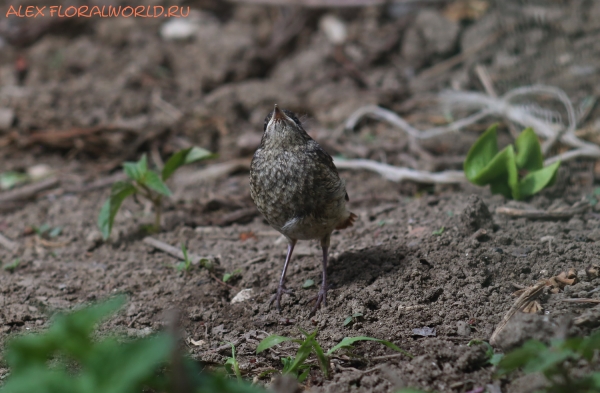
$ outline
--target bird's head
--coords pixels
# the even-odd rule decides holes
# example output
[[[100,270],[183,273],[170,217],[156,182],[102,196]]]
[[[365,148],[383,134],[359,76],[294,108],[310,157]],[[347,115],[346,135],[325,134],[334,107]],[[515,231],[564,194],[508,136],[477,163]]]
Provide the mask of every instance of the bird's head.
[[[304,143],[312,138],[304,131],[301,123],[293,112],[285,109],[281,109],[275,104],[274,109],[265,117],[264,124],[263,144],[268,142],[276,144],[291,144]]]

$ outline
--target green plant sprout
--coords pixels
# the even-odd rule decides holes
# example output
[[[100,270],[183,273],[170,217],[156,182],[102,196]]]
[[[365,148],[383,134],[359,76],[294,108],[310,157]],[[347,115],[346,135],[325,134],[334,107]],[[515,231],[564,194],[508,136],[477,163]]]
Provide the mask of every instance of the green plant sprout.
[[[183,254],[184,259],[185,260],[179,263],[178,263],[176,267],[177,271],[188,271],[191,267],[192,266],[192,262],[188,255],[188,252],[186,247],[184,243],[182,241],[181,245],[181,249]]]
[[[529,127],[522,132],[515,141],[515,146],[510,145],[498,152],[496,125],[492,125],[474,144],[468,152],[464,165],[464,171],[467,178],[471,183],[480,186],[490,185],[492,194],[500,194],[508,198],[520,200],[533,195],[554,183],[557,171],[560,165],[560,160],[546,167],[543,164],[543,157],[539,141],[533,130]]]
[[[177,344],[174,336],[166,333],[159,333],[148,337],[132,340],[120,340],[113,337],[96,338],[94,332],[96,325],[111,316],[124,305],[125,298],[120,296],[101,304],[56,317],[49,329],[42,333],[25,335],[10,340],[2,356],[11,371],[0,388],[0,393],[29,393],[34,392],[57,393],[132,393],[153,392],[178,393],[183,391],[197,393],[266,393],[263,389],[230,379],[223,375],[200,372],[193,361],[177,353]],[[234,367],[236,376],[240,376],[238,367]]]
[[[230,375],[235,375],[239,383],[240,382],[242,381],[241,370],[240,372],[239,364],[236,358],[236,356],[235,347],[233,343],[229,342],[227,344],[231,345],[232,352],[232,356],[226,359],[225,365],[224,365],[227,371]]]
[[[469,346],[470,347],[474,345],[483,345],[485,348],[485,353],[489,364],[494,365],[494,366],[498,364],[503,357],[503,355],[494,353],[493,347],[487,342],[482,340],[475,339],[468,341],[467,346]]]
[[[439,236],[444,233],[445,227],[443,226],[437,230],[432,231],[432,235]]]
[[[303,289],[307,289],[315,285],[315,284],[314,280],[310,279],[306,279],[302,286]]]
[[[225,273],[222,280],[223,282],[227,282],[232,279],[232,278],[241,274],[241,269],[235,269],[235,270],[229,273]]]
[[[361,313],[355,313],[346,318],[343,323],[343,326],[346,326],[352,323],[359,318],[363,316],[363,314]]]
[[[123,164],[124,172],[130,180],[116,182],[112,185],[110,197],[101,208],[98,219],[98,225],[105,241],[110,235],[115,217],[122,203],[127,197],[139,195],[151,202],[154,208],[155,218],[152,229],[155,233],[160,230],[162,203],[162,198],[170,196],[171,192],[165,182],[177,169],[184,165],[198,161],[215,157],[212,153],[204,149],[196,147],[191,147],[173,154],[165,164],[161,173],[148,168],[147,158],[144,153],[138,162],[127,162]]]
[[[62,227],[58,226],[58,227],[51,228],[49,224],[45,223],[38,227],[34,226],[33,227],[34,232],[40,237],[43,238],[55,238],[59,236],[62,232]]]
[[[299,339],[276,335],[269,336],[262,340],[257,347],[256,352],[257,354],[276,345],[289,341],[296,343],[300,345],[294,358],[290,357],[281,358],[283,365],[282,374],[289,374],[294,376],[299,382],[303,382],[307,377],[311,367],[306,361],[310,355],[314,352],[319,366],[326,379],[329,375],[329,360],[335,351],[344,348],[351,348],[354,343],[358,341],[372,341],[380,343],[387,347],[403,354],[412,359],[412,355],[388,341],[365,336],[353,337],[346,337],[328,351],[324,352],[321,346],[316,340],[317,330],[309,334],[309,333],[299,328],[300,332],[304,335],[305,339]]]
[[[19,258],[17,258],[10,263],[3,266],[3,269],[7,271],[12,272],[17,268],[20,263],[21,262]]]
[[[539,372],[544,375],[548,382],[543,391],[550,393],[591,393],[600,391],[600,372],[592,372],[586,375],[581,375],[580,371],[586,364],[590,366],[597,362],[598,352],[600,348],[600,331],[590,336],[554,340],[548,345],[536,340],[529,340],[520,347],[505,355],[498,363],[498,375],[504,375],[521,368],[526,374]]]

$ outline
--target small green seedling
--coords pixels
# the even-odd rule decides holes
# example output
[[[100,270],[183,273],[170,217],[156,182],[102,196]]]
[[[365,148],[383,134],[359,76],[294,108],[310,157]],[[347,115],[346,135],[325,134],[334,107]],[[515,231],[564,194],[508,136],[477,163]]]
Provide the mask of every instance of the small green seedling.
[[[486,352],[486,356],[489,364],[494,365],[494,366],[498,364],[503,357],[505,355],[501,354],[495,354],[493,348],[488,342],[476,339],[473,339],[466,345],[470,347],[474,345],[483,345],[485,348]]]
[[[124,340],[113,337],[98,337],[94,332],[96,326],[123,306],[125,298],[121,296],[101,304],[85,308],[69,314],[56,316],[50,328],[40,334],[30,334],[12,338],[2,355],[3,362],[7,362],[10,372],[0,388],[0,393],[28,393],[35,392],[58,393],[107,393],[156,392],[173,393],[185,391],[199,393],[267,393],[263,389],[231,380],[223,375],[199,372],[194,361],[178,354],[176,339],[172,334],[159,333],[144,338]]]
[[[115,217],[123,201],[130,196],[141,196],[152,203],[155,213],[155,219],[152,229],[155,233],[160,230],[162,203],[162,198],[170,196],[171,192],[165,182],[178,168],[184,165],[205,159],[214,158],[213,154],[203,148],[193,147],[177,152],[169,158],[160,174],[156,171],[148,168],[146,155],[144,154],[138,162],[127,162],[123,164],[125,174],[128,176],[129,180],[116,182],[112,185],[111,194],[109,198],[102,207],[98,219],[98,225],[105,240],[110,236]]]
[[[176,265],[177,271],[187,271],[191,268],[192,264],[190,259],[188,255],[187,249],[184,243],[182,241],[181,245],[181,249],[185,260]]]
[[[542,373],[549,383],[544,391],[555,393],[588,392],[600,392],[600,372],[592,372],[586,375],[580,372],[586,364],[590,366],[597,362],[598,354],[600,350],[600,330],[591,336],[554,340],[548,345],[536,340],[529,340],[520,347],[505,355],[498,363],[498,374],[502,376],[518,369],[522,369],[524,373]]]
[[[12,272],[17,268],[20,263],[20,259],[18,258],[17,258],[12,262],[3,266],[3,269],[7,271]]]
[[[323,375],[327,378],[329,374],[329,360],[335,351],[344,348],[351,348],[354,343],[358,341],[372,341],[380,343],[387,347],[403,354],[410,358],[414,358],[411,354],[401,349],[394,344],[388,341],[365,336],[353,337],[347,337],[328,351],[324,352],[321,346],[316,340],[317,330],[309,334],[305,331],[299,328],[305,339],[299,339],[276,335],[269,336],[262,340],[257,347],[256,352],[257,354],[276,345],[289,341],[299,344],[300,346],[294,358],[282,358],[283,368],[282,373],[292,375],[297,378],[299,382],[303,382],[307,377],[311,367],[309,364],[305,363],[309,356],[314,352]]]
[[[227,282],[233,278],[234,277],[241,274],[241,269],[237,269],[229,273],[225,273],[223,277],[223,282]]]
[[[533,195],[554,183],[557,171],[560,165],[560,160],[546,167],[543,166],[543,157],[539,141],[533,130],[528,128],[521,132],[515,142],[515,146],[509,145],[499,153],[497,142],[496,125],[492,125],[475,143],[468,152],[464,165],[464,171],[467,178],[471,183],[481,186],[490,185],[492,194],[500,194],[508,198],[520,200]]]
[[[55,238],[59,236],[62,232],[62,227],[58,226],[58,227],[51,228],[49,224],[45,223],[37,227],[33,227],[34,232],[40,237],[43,238]]]
[[[445,229],[446,228],[442,226],[442,227],[437,230],[434,230],[432,233],[432,235],[434,235],[438,236],[442,234],[443,234],[443,233]]]
[[[230,342],[226,343],[231,346],[232,352],[232,356],[228,358],[227,359],[224,366],[227,371],[230,375],[235,375],[239,383],[240,382],[242,381],[241,370],[240,372],[239,364],[236,358],[236,356],[235,347],[233,343]]]
[[[345,319],[343,323],[343,326],[346,326],[352,323],[359,318],[363,316],[363,314],[361,313],[355,313]]]
[[[28,175],[26,174],[13,171],[8,172],[0,173],[0,190],[7,190],[19,184],[24,183],[30,180]]]
[[[315,285],[315,284],[314,280],[310,279],[308,279],[303,283],[302,287],[303,289],[307,289],[310,288]]]

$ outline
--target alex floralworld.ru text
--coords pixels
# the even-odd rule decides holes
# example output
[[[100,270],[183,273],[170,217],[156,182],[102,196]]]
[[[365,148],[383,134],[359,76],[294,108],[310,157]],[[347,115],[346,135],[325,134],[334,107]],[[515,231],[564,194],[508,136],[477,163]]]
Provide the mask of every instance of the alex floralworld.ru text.
[[[56,5],[52,6],[20,6],[16,7],[11,5],[6,13],[6,17],[32,18],[49,16],[52,17],[85,17],[89,18],[94,17],[141,17],[146,18],[169,17],[187,17],[190,11],[190,7],[176,6],[165,7],[161,6],[87,6],[86,5],[65,7]]]

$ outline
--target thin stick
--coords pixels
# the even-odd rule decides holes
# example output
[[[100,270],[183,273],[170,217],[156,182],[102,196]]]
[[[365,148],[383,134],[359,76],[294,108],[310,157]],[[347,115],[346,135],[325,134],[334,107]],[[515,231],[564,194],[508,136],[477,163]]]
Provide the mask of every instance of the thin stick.
[[[543,289],[546,285],[546,281],[542,280],[537,283],[533,286],[526,289],[516,300],[507,313],[506,313],[494,332],[493,333],[490,339],[490,344],[494,346],[497,345],[497,338],[500,332],[504,329],[511,318],[520,310],[524,308],[532,302],[536,300],[538,296],[542,293]]]
[[[20,245],[16,242],[11,240],[0,233],[0,245],[11,251],[12,251],[16,250],[19,246]]]
[[[20,201],[29,199],[33,197],[38,193],[45,190],[52,188],[59,184],[58,178],[54,177],[44,180],[8,191],[0,193],[0,203],[15,201]]]
[[[548,211],[540,210],[526,210],[507,207],[500,207],[496,208],[496,214],[501,214],[516,218],[543,219],[568,219],[574,216],[574,215],[583,213],[589,209],[589,203],[585,202],[578,202],[568,209]]]
[[[563,302],[572,303],[585,303],[600,304],[600,299],[580,298],[571,298],[567,299],[562,299]]]
[[[373,171],[379,174],[390,181],[399,182],[406,180],[428,184],[450,184],[461,183],[465,181],[464,173],[461,171],[446,171],[435,173],[415,170],[407,168],[397,167],[370,160],[361,159],[353,160],[344,160],[334,159],[334,162],[338,169],[361,169]]]
[[[145,243],[172,256],[181,260],[185,260],[182,250],[176,247],[170,245],[157,239],[151,237],[147,237],[143,239],[144,244]],[[193,265],[198,264],[202,259],[206,259],[213,263],[218,263],[218,258],[211,256],[199,256],[194,254],[188,253],[188,257]]]

